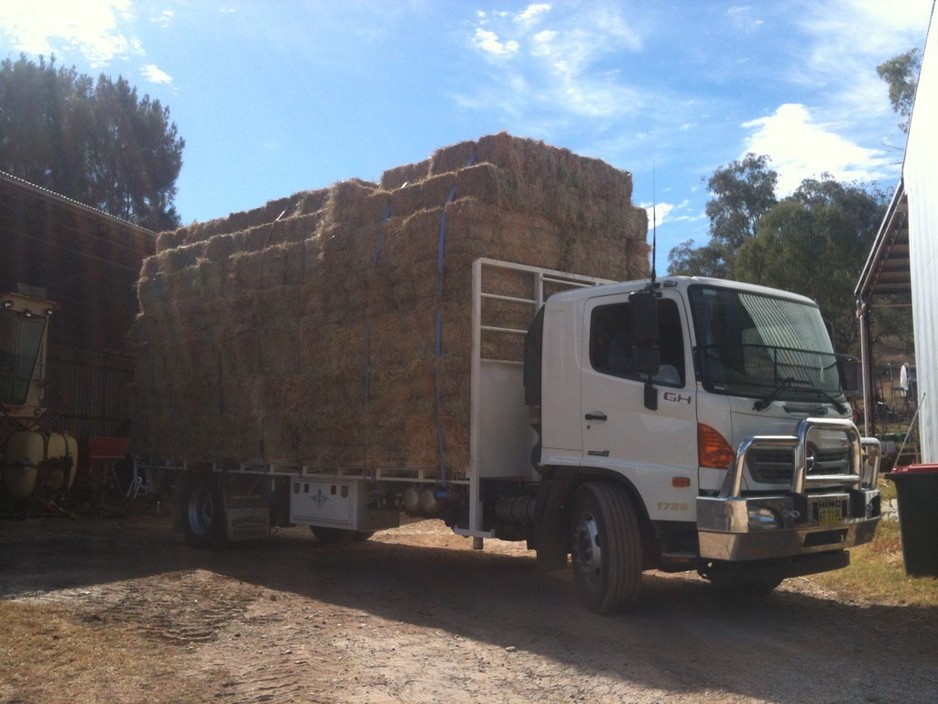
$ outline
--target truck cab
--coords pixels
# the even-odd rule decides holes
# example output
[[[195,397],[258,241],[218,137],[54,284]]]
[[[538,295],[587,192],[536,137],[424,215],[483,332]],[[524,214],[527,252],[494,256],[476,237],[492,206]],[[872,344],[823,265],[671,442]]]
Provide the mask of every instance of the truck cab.
[[[550,297],[535,322],[536,334],[529,334],[528,365],[540,365],[540,374],[527,373],[527,398],[538,437],[537,470],[552,489],[542,493],[541,513],[550,515],[535,542],[539,550],[568,550],[582,591],[595,611],[617,610],[637,595],[640,569],[697,570],[714,583],[758,590],[774,587],[785,578],[844,566],[850,560],[845,548],[871,541],[879,515],[878,442],[859,436],[842,388],[839,361],[817,306],[808,298],[768,288],[710,279],[675,277],[656,282],[629,282],[568,291]],[[563,526],[568,539],[552,541],[550,526]]]

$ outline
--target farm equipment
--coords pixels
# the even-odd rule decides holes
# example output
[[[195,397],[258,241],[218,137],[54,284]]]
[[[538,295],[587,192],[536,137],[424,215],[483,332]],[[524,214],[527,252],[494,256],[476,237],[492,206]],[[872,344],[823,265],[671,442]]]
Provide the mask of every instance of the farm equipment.
[[[44,405],[45,368],[47,342],[47,325],[56,308],[56,304],[32,293],[5,293],[0,298],[0,475],[0,505],[5,512],[28,513],[36,508],[51,509],[57,506],[67,494],[75,478],[78,452],[75,437],[49,430],[44,423],[47,411]]]

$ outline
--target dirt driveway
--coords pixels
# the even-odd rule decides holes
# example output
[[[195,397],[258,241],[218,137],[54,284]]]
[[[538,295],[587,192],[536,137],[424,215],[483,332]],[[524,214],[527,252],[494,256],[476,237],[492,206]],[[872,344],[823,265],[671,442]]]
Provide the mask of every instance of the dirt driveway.
[[[190,549],[165,515],[149,511],[121,519],[48,519],[0,523],[0,594],[2,607],[26,610],[33,617],[0,623],[0,702],[539,702],[784,702],[938,702],[938,612],[916,608],[846,603],[819,589],[809,578],[790,580],[765,600],[743,601],[722,598],[697,578],[646,574],[646,597],[637,611],[615,618],[594,616],[579,604],[570,573],[539,575],[532,556],[520,546],[489,541],[481,553],[436,522],[420,522],[377,534],[370,542],[321,546],[305,528],[281,530],[269,541],[214,553]]]

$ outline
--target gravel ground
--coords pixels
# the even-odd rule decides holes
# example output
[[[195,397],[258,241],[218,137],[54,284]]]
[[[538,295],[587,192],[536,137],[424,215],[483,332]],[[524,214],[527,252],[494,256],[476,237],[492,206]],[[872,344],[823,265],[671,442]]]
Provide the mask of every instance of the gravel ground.
[[[481,553],[436,521],[415,522],[355,544],[322,545],[304,528],[281,529],[270,540],[218,552],[193,551],[172,528],[169,517],[150,508],[121,519],[41,519],[0,523],[0,595],[9,614],[15,605],[38,616],[0,622],[0,702],[448,702],[774,702],[798,704],[817,702],[938,702],[938,614],[934,609],[855,603],[833,597],[809,578],[789,580],[769,597],[749,601],[726,598],[693,576],[647,573],[645,598],[634,611],[614,618],[594,616],[578,603],[571,573],[538,574],[532,554],[519,545],[488,541]]]

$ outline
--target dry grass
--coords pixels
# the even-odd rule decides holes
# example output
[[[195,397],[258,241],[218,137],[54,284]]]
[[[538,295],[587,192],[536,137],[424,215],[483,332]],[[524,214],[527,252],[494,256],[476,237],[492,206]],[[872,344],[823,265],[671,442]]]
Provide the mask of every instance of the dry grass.
[[[904,570],[899,524],[891,520],[884,520],[879,523],[876,536],[871,543],[851,550],[851,564],[848,568],[814,576],[818,583],[833,591],[843,600],[857,603],[926,607],[938,607],[938,579],[930,577],[909,577]]]
[[[153,642],[131,632],[122,624],[108,624],[85,614],[79,616],[60,605],[17,602],[0,600],[0,702],[59,702],[112,703],[146,701],[154,675],[154,662],[166,673],[183,671],[179,662],[179,651]],[[162,701],[176,700],[184,701],[200,692],[201,684],[176,675],[161,678],[168,684],[161,693]],[[67,678],[61,676],[62,670],[75,674]]]

